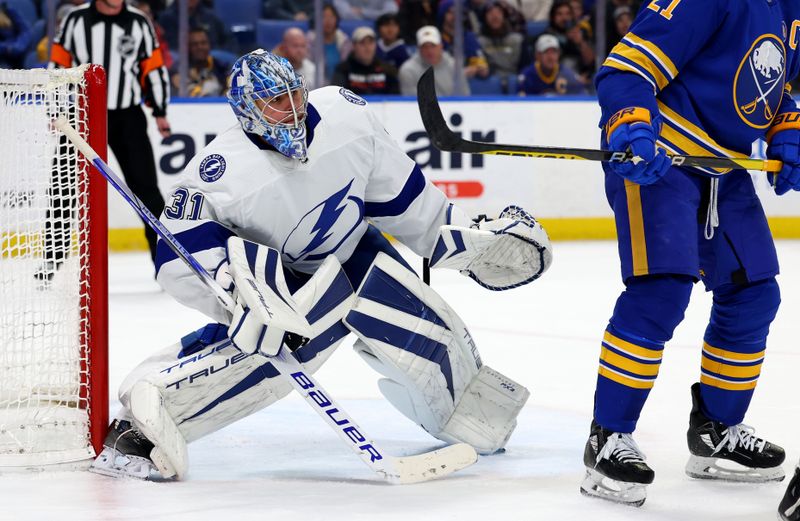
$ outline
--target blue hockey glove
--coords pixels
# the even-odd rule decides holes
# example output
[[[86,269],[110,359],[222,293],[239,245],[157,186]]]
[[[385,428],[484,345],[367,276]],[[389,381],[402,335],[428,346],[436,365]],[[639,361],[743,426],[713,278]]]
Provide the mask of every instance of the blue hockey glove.
[[[782,195],[791,190],[800,190],[800,112],[779,113],[767,134],[768,143],[767,154],[768,159],[776,159],[783,162],[783,167],[778,173],[768,172],[768,177],[777,195]]]
[[[633,107],[621,110],[612,116],[606,124],[606,133],[609,150],[616,152],[626,152],[630,150],[638,159],[633,162],[609,162],[608,165],[613,172],[635,183],[642,185],[648,185],[656,182],[667,172],[671,163],[664,150],[656,148],[656,140],[660,123],[652,124],[649,111],[643,108]]]

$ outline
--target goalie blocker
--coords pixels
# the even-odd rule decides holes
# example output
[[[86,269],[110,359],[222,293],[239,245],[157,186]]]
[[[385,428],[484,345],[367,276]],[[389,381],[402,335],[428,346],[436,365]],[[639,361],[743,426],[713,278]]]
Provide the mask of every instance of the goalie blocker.
[[[309,281],[291,296],[285,286],[279,254],[273,249],[231,237],[245,248],[228,246],[228,254],[235,287],[241,288],[253,281],[252,292],[234,291],[238,306],[254,311],[238,313],[241,325],[249,322],[241,316],[260,315],[267,322],[265,312],[280,310],[285,320],[280,323],[241,326],[251,328],[241,349],[228,336],[237,337],[235,319],[229,327],[212,323],[140,364],[121,385],[120,400],[124,407],[92,469],[98,473],[146,478],[156,469],[164,478],[184,478],[188,469],[186,444],[270,405],[290,393],[291,385],[278,374],[266,356],[276,343],[268,341],[270,328],[281,331],[301,323],[300,334],[311,339],[292,353],[310,374],[314,372],[328,359],[350,330],[359,336],[354,348],[374,368],[386,377],[378,385],[392,405],[436,438],[449,442],[466,442],[485,455],[503,447],[516,426],[516,417],[530,394],[527,389],[481,363],[477,348],[457,314],[430,288],[421,282],[406,266],[380,252],[367,272],[356,296],[337,259],[330,255]],[[136,449],[127,454],[116,449],[134,444]],[[256,335],[256,327],[266,328]]]

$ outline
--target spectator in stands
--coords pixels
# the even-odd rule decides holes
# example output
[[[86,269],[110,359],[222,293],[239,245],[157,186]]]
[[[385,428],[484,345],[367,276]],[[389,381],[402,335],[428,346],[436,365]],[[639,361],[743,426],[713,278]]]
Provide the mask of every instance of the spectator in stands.
[[[316,86],[315,78],[316,70],[315,64],[308,59],[308,40],[304,32],[295,26],[284,30],[282,41],[274,50],[275,54],[285,57],[292,65],[296,72],[304,77],[306,85],[309,90],[313,90]]]
[[[549,13],[552,6],[553,0],[516,0],[516,6],[523,15],[526,21],[535,21],[539,22],[549,20]],[[539,35],[529,35],[534,37]]]
[[[536,57],[534,63],[522,71],[518,81],[520,95],[549,95],[572,94],[583,94],[587,92],[586,85],[582,79],[567,65],[560,63],[560,45],[558,39],[553,35],[545,33],[540,36],[536,43]]]
[[[500,2],[493,1],[488,4],[484,12],[483,31],[478,41],[486,56],[489,64],[491,73],[503,77],[514,76],[518,74],[523,37],[520,33],[511,31],[510,24],[505,16],[505,11]]]
[[[465,66],[464,73],[467,78],[471,78],[476,76],[484,78],[489,75],[489,67],[486,58],[474,33],[466,29],[463,32],[463,42]],[[444,49],[451,53],[454,41],[455,15],[453,8],[454,0],[443,0],[440,4],[438,10],[438,17],[441,30],[441,37],[444,44]]]
[[[404,63],[399,72],[401,94],[409,96],[415,96],[417,83],[422,74],[430,67],[434,67],[436,92],[440,96],[454,95],[455,89],[454,79],[456,68],[455,60],[444,50],[441,34],[435,26],[424,26],[418,30],[416,38],[417,46],[417,52],[408,60]]]
[[[188,42],[189,66],[187,84],[187,92],[190,97],[214,97],[223,96],[228,88],[228,76],[233,64],[221,62],[213,57],[210,52],[211,48],[209,36],[205,28],[193,28],[189,31]],[[178,72],[173,70],[172,79],[173,89],[179,90],[180,78]]]
[[[587,36],[590,41],[594,36],[594,31],[591,20],[591,17],[585,12],[583,0],[570,0],[569,2],[572,10],[573,18],[576,23]]]
[[[633,15],[630,7],[626,6],[621,6],[616,8],[613,14],[614,28],[614,32],[607,35],[607,46],[606,55],[608,55],[613,47],[628,33],[633,19]]]
[[[22,68],[25,55],[32,43],[32,35],[30,26],[23,16],[15,9],[11,6],[0,2],[0,68],[12,68],[17,69]]]
[[[396,13],[398,9],[397,4],[395,0],[332,0],[340,14],[342,19],[349,20],[362,20],[375,21],[381,14],[388,13]]]
[[[558,38],[564,61],[580,74],[586,77],[593,72],[595,65],[595,51],[590,41],[589,36],[581,27],[576,20],[569,0],[556,0],[550,11],[550,23],[546,31]]]
[[[607,49],[610,50],[622,37],[618,35],[616,15],[618,9],[624,7],[630,9],[631,18],[635,17],[641,4],[641,0],[606,0],[606,33]],[[598,51],[603,50],[598,48]]]
[[[378,35],[377,48],[377,54],[378,58],[385,62],[393,64],[398,70],[402,65],[410,56],[410,54],[404,39],[400,38],[400,27],[398,17],[395,13],[387,13],[380,16],[376,21],[376,27]]]
[[[379,60],[376,55],[377,46],[375,31],[369,27],[363,26],[355,29],[352,36],[353,49],[347,59],[337,65],[331,81],[332,85],[341,85],[360,95],[367,95],[374,94],[378,95],[399,94],[398,72],[394,65]]]
[[[169,49],[169,45],[166,39],[164,28],[154,19],[151,3],[152,0],[133,0],[132,5],[144,13],[154,27],[155,33],[159,43],[164,61],[165,66],[169,69],[171,69],[173,65],[173,59]]]
[[[325,67],[324,74],[325,80],[328,84],[335,68],[339,63],[347,58],[352,48],[352,43],[347,35],[339,29],[340,17],[337,9],[332,4],[327,4],[323,6],[322,17],[324,65]],[[313,43],[316,37],[314,32],[310,31],[308,35],[310,41],[309,46],[313,49]]]
[[[212,48],[225,49],[229,43],[228,32],[224,24],[211,9],[201,5],[200,0],[188,0],[189,26],[206,29]],[[177,50],[179,33],[178,0],[174,2],[164,11],[158,19],[166,34],[168,43],[170,47]]]
[[[270,19],[285,20],[306,21],[312,18],[314,10],[314,0],[266,0],[263,5],[263,13],[265,18]]]
[[[433,26],[437,24],[437,0],[401,0],[398,12],[398,17],[400,25],[402,38],[407,42],[411,42],[415,41],[417,31],[424,26]]]
[[[465,6],[471,30],[476,34],[481,34],[485,26],[485,11],[492,6],[497,6],[503,11],[503,15],[510,31],[519,33],[524,35],[526,30],[526,23],[524,17],[517,7],[506,0],[468,0]]]

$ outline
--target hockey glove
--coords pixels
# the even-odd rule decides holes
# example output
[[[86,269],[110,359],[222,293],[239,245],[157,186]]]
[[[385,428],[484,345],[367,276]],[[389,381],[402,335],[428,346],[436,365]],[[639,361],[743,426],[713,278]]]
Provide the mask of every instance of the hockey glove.
[[[767,135],[768,144],[767,155],[768,159],[776,159],[783,162],[783,168],[777,173],[772,172],[768,173],[768,178],[777,195],[782,195],[791,190],[800,190],[800,113],[796,112],[778,114],[775,119]]]
[[[236,289],[235,293],[236,303],[228,333],[234,345],[241,351],[248,354],[259,353],[266,356],[276,356],[284,344],[292,350],[304,344],[312,336],[311,327],[289,291],[284,278],[280,255],[277,251],[269,247],[246,241],[234,236],[228,239],[227,252],[230,273]]]
[[[606,124],[606,133],[609,150],[616,152],[626,152],[630,150],[634,157],[633,161],[623,162],[612,161],[607,164],[612,171],[636,184],[647,185],[657,182],[667,171],[671,163],[664,150],[656,147],[656,140],[660,127],[660,116],[656,116],[655,120],[651,122],[650,112],[646,109],[637,107],[632,107],[621,110],[613,115]]]

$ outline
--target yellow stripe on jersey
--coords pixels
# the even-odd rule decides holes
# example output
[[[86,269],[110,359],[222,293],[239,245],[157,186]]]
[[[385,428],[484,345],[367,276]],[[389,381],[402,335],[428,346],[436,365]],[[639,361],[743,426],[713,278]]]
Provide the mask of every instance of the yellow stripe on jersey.
[[[630,32],[622,39],[628,41],[637,46],[641,47],[649,54],[650,54],[653,60],[658,62],[669,74],[668,78],[670,81],[675,78],[678,74],[677,68],[672,61],[658,46],[651,42],[643,39],[631,32]]]
[[[650,389],[654,386],[655,380],[636,379],[614,371],[601,365],[598,370],[598,374],[624,386],[640,389]]]
[[[626,191],[631,243],[633,274],[634,276],[645,275],[649,273],[646,242],[644,227],[641,197],[640,192],[640,185],[624,179]]]
[[[738,158],[746,158],[750,155],[722,147],[702,129],[682,116],[659,100],[658,102],[659,110],[663,117],[676,127],[680,128],[685,133],[691,135],[697,144],[704,147],[714,155],[720,155]],[[701,155],[709,155],[707,153]]]
[[[701,373],[700,381],[704,384],[721,389],[735,391],[744,391],[754,389],[757,384],[757,379],[745,382],[733,382],[717,378]]]
[[[660,368],[660,363],[655,363],[647,364],[635,361],[613,352],[602,345],[600,359],[620,369],[642,376],[657,376]]]
[[[606,59],[602,65],[627,72],[631,72],[638,75],[651,84],[655,93],[658,88],[651,78],[645,74],[639,69],[628,63],[617,60],[611,55],[606,58]]]
[[[612,49],[611,53],[619,55],[633,62],[647,72],[656,80],[658,90],[661,90],[669,84],[670,79],[666,77],[662,71],[647,55],[637,48],[628,46],[624,41],[619,43]]]
[[[608,331],[605,331],[603,341],[605,342],[615,349],[635,357],[646,360],[661,360],[662,358],[663,351],[646,348],[632,343],[619,338]]]
[[[729,351],[712,346],[705,342],[703,343],[703,351],[708,353],[713,356],[724,360],[740,362],[757,362],[762,360],[765,355],[765,349],[755,353],[740,353]]]

